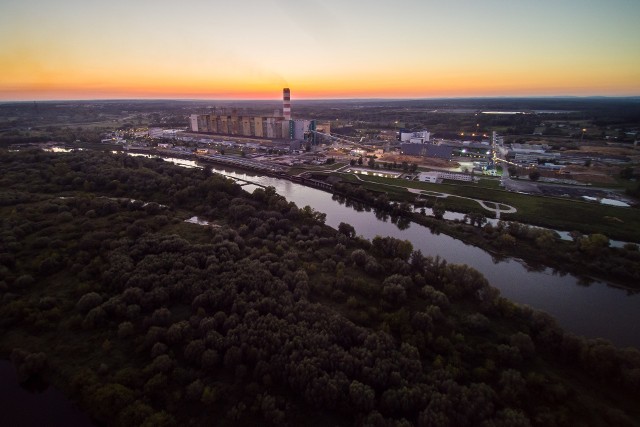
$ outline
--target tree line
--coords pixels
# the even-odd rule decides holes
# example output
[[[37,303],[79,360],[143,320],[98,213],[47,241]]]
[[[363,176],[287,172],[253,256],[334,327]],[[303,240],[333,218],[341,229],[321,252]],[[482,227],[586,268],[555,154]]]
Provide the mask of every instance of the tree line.
[[[409,242],[382,236],[369,241],[359,238],[354,227],[344,222],[335,230],[324,225],[324,214],[307,207],[298,207],[269,188],[247,193],[227,178],[154,160],[87,152],[58,154],[33,151],[16,153],[0,152],[0,219],[0,353],[14,362],[23,380],[42,376],[66,392],[102,425],[307,425],[320,424],[353,425],[490,426],[639,425],[640,415],[633,398],[640,390],[640,352],[635,349],[618,349],[604,340],[585,340],[562,331],[548,315],[508,302],[476,270],[420,254]],[[210,225],[202,226],[183,222],[194,214],[206,219]]]

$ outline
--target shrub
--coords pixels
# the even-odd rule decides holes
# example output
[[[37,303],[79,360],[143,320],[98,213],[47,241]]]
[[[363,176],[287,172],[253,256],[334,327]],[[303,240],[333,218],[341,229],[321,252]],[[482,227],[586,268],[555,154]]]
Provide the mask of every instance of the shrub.
[[[82,296],[79,300],[76,305],[76,309],[80,311],[85,313],[96,307],[102,303],[103,299],[98,293],[94,292],[90,292]]]

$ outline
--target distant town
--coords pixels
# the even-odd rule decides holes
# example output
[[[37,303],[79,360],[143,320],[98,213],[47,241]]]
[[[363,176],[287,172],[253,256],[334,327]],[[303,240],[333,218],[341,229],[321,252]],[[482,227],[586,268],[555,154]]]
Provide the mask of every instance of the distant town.
[[[529,184],[506,184],[508,189],[535,194],[562,194],[589,199],[615,200],[622,205],[636,203],[622,190],[632,189],[640,161],[638,142],[640,126],[634,117],[639,104],[633,100],[573,100],[467,100],[439,102],[435,100],[415,101],[310,101],[292,102],[290,88],[284,88],[281,103],[221,102],[214,104],[151,101],[109,102],[8,103],[1,105],[0,143],[10,146],[25,140],[40,141],[52,146],[59,142],[72,143],[99,142],[130,151],[162,153],[166,155],[194,155],[211,161],[259,170],[283,173],[291,170],[297,175],[330,163],[332,170],[390,178],[401,178],[432,183],[451,181],[478,182],[480,177],[510,177]],[[605,192],[585,189],[592,186],[611,189]],[[58,125],[56,120],[67,120],[78,125]],[[542,183],[562,185],[563,191]]]

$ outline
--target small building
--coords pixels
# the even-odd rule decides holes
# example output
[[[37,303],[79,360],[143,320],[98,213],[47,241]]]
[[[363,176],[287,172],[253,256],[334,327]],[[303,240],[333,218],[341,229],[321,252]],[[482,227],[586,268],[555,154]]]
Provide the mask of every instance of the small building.
[[[400,142],[407,142],[415,144],[422,144],[426,143],[430,141],[430,132],[426,130],[416,132],[410,132],[400,131]]]
[[[469,182],[473,180],[472,176],[468,174],[457,173],[436,171],[437,172],[422,172],[418,174],[418,181],[425,182],[438,183],[445,179]]]
[[[437,172],[422,172],[418,174],[418,180],[421,182],[435,183],[439,183],[443,181],[440,177],[439,179],[439,173]]]

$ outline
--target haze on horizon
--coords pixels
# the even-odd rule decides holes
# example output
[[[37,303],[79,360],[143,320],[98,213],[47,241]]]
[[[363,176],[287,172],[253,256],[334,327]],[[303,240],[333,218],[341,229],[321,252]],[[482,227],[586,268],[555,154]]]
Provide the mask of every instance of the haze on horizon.
[[[640,3],[636,0],[524,0],[516,2],[505,0],[408,0],[392,1],[246,0],[241,7],[230,1],[115,0],[108,2],[70,0],[63,3],[44,0],[4,0],[0,5],[0,100],[161,98],[190,99],[279,99],[282,87],[291,87],[293,99],[354,98],[417,98],[519,96],[640,96],[640,25]]]

